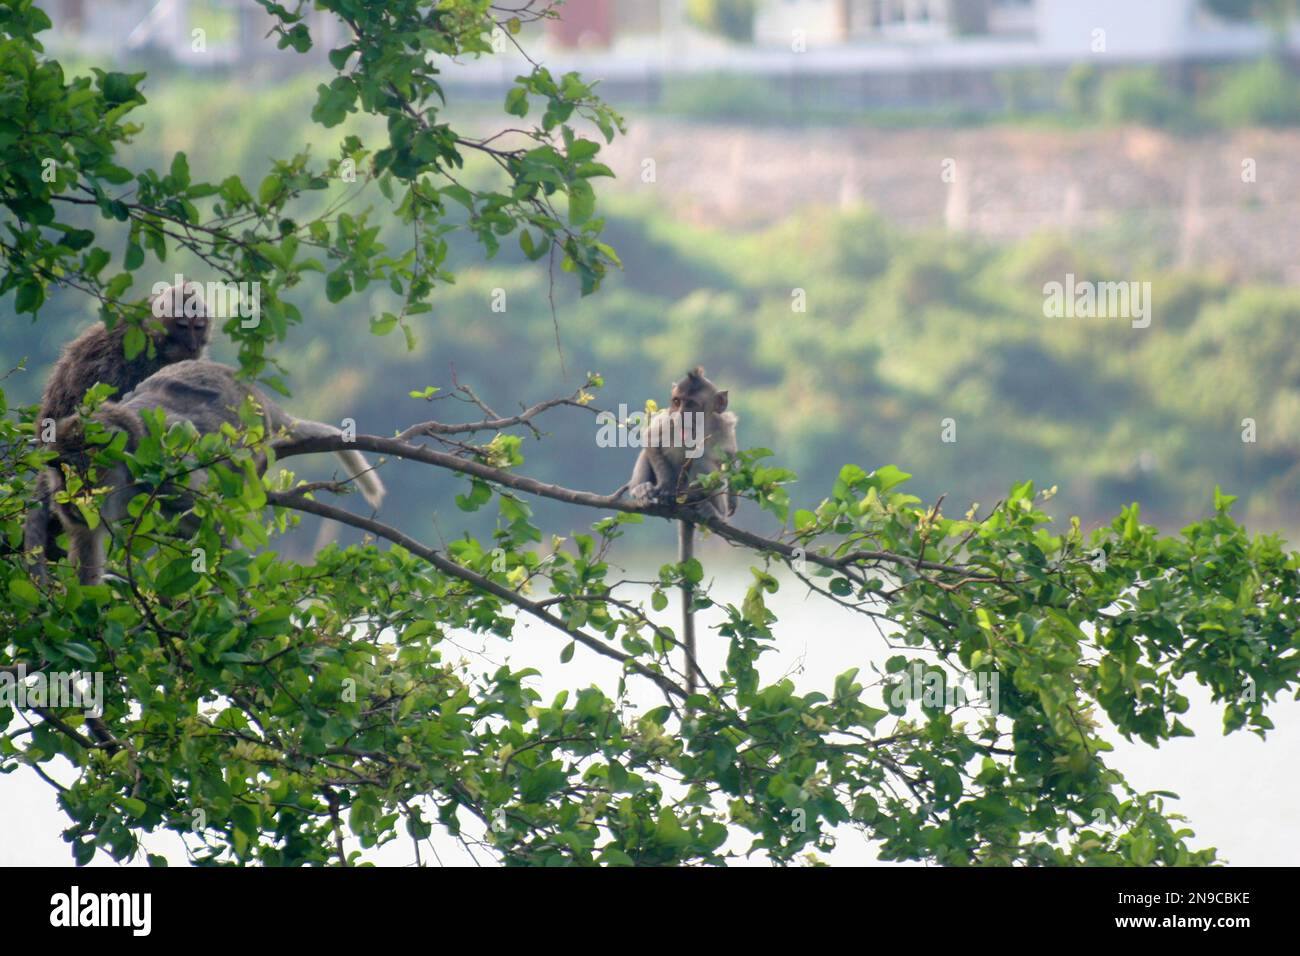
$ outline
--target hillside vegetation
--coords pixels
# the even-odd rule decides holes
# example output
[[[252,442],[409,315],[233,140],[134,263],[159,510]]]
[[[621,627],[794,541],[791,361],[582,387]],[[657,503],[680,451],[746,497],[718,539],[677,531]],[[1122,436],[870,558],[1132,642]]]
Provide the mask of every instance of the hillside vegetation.
[[[581,301],[558,279],[553,295],[566,377],[561,374],[545,259],[531,264],[511,245],[485,268],[467,248],[450,256],[459,282],[434,294],[432,312],[411,319],[412,349],[398,330],[368,350],[352,347],[367,321],[356,298],[331,306],[321,283],[294,290],[306,321],[278,356],[289,370],[295,410],[322,418],[356,417],[362,430],[385,433],[428,415],[408,391],[450,383],[450,367],[498,410],[572,390],[589,369],[605,375],[602,408],[665,400],[668,382],[697,361],[732,389],[745,445],[769,447],[811,487],[825,487],[844,460],[898,464],[917,474],[919,495],[947,494],[949,511],[959,512],[1024,478],[1061,489],[1054,513],[1097,520],[1136,499],[1153,519],[1177,523],[1204,512],[1215,483],[1243,495],[1243,516],[1255,523],[1291,526],[1300,424],[1299,291],[1284,286],[1239,284],[1206,275],[1159,271],[1133,256],[1085,252],[1082,243],[1049,233],[1003,245],[962,235],[903,230],[865,208],[810,208],[745,233],[687,225],[625,192],[602,204],[608,237],[626,266],[598,296]],[[186,149],[197,176],[249,172],[273,153],[276,142],[332,142],[329,134],[287,116],[311,95],[310,77],[260,92],[251,116],[247,92],[233,85],[168,82],[145,110],[146,119],[163,127],[162,150]],[[1150,328],[1135,329],[1125,320],[1044,318],[1042,286],[1068,273],[1096,281],[1150,279],[1154,305]],[[0,326],[0,346],[12,365],[26,355],[29,372],[10,380],[14,397],[33,402],[59,344],[94,317],[83,297],[64,292],[53,297],[38,325],[11,318]],[[542,446],[525,467],[535,475],[607,492],[621,481],[595,447],[596,428],[576,430]],[[447,496],[394,472],[397,508],[429,517]],[[375,313],[388,306],[384,289],[366,290]],[[405,237],[390,223],[381,238],[401,250]],[[1244,418],[1257,422],[1257,443],[1242,443]],[[505,312],[492,311],[494,289],[505,290]],[[955,443],[941,440],[945,418],[955,422]],[[792,308],[796,288],[806,295],[806,312]]]

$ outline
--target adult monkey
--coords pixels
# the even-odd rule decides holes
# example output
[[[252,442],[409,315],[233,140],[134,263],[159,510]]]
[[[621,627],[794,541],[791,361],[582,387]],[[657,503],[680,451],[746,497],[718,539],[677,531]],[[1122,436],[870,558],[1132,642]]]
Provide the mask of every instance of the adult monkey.
[[[693,516],[729,518],[736,510],[738,497],[726,483],[701,500],[694,500],[690,488],[691,480],[724,469],[727,458],[737,453],[736,415],[728,410],[729,392],[718,388],[704,375],[704,369],[697,366],[672,386],[670,407],[656,412],[643,431],[643,446],[629,481],[616,494],[626,491],[634,499],[680,504]],[[686,688],[689,694],[696,690],[697,665],[693,603],[694,585],[684,577],[682,582],[683,620],[682,641],[687,659]],[[679,564],[693,559],[694,523],[683,518],[679,522]]]
[[[178,274],[172,286],[156,283],[148,305],[152,316],[144,321],[145,347],[131,359],[126,358],[126,336],[135,325],[119,320],[111,329],[100,321],[85,330],[63,350],[46,383],[37,420],[37,435],[48,446],[57,440],[57,422],[73,414],[89,389],[99,382],[115,387],[120,398],[160,369],[172,363],[202,357],[210,339],[212,322],[199,285]],[[38,475],[33,503],[24,520],[24,550],[36,561],[40,574],[45,575],[46,562],[62,556],[56,542],[60,524],[51,507],[51,496],[62,484],[57,472],[47,468]]]
[[[241,410],[250,399],[258,406],[267,440],[282,437],[296,439],[342,435],[342,431],[334,425],[296,418],[283,410],[258,389],[237,379],[235,369],[210,361],[194,360],[170,364],[149,377],[121,402],[106,401],[90,417],[111,431],[126,432],[125,450],[133,453],[148,432],[140,413],[149,410],[162,410],[167,424],[190,423],[200,435],[218,433],[223,426],[242,427]],[[96,584],[103,578],[104,542],[113,525],[126,517],[130,500],[148,489],[134,479],[126,463],[119,461],[98,473],[94,484],[108,489],[100,504],[100,519],[92,529],[74,505],[54,501],[53,509],[66,532],[82,584]],[[86,440],[82,418],[71,414],[58,422],[56,446],[60,462],[74,471],[85,473],[97,448]],[[385,494],[384,485],[358,450],[346,449],[335,452],[370,504],[377,509]],[[193,505],[191,490],[205,478],[200,470],[189,488],[169,484],[164,508],[178,515]],[[54,472],[62,487],[62,473]],[[266,466],[262,458],[259,471]]]

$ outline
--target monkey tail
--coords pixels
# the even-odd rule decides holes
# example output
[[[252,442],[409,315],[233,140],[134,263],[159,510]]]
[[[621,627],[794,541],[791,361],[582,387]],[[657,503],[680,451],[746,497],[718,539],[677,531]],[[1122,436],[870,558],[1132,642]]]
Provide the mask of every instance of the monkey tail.
[[[686,657],[686,688],[688,695],[695,693],[698,668],[696,660],[696,645],[694,625],[694,587],[690,580],[684,577],[681,584],[683,618],[682,641]],[[679,561],[682,565],[693,558],[693,546],[694,526],[690,521],[679,520]]]
[[[361,453],[353,449],[345,449],[336,453],[351,477],[354,478],[366,501],[375,509],[379,508],[386,494],[386,489],[374,468]]]
[[[335,452],[342,463],[350,478],[354,480],[368,503],[374,508],[379,508],[386,494],[386,488],[374,468],[360,452],[354,449],[342,449]],[[343,434],[342,430],[335,425],[308,420],[294,418],[287,426],[291,435],[296,438],[335,437]]]

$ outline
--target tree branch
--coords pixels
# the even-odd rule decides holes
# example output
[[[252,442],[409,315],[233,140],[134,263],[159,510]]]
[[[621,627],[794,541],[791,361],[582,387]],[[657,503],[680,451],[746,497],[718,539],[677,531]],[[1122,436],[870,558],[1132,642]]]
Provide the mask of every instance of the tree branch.
[[[372,533],[390,541],[425,559],[446,575],[457,578],[491,594],[561,631],[598,654],[619,662],[623,666],[652,681],[666,693],[684,699],[686,691],[669,678],[652,670],[628,655],[609,646],[599,639],[569,626],[561,619],[534,602],[492,580],[454,562],[394,528],[372,519],[359,516],[348,511],[307,498],[296,492],[267,492],[267,500],[272,504],[329,518]]]

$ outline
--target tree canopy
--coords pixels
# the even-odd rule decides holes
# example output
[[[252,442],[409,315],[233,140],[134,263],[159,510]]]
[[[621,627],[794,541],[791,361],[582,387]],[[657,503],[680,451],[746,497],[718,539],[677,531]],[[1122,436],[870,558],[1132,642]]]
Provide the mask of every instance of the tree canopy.
[[[0,529],[10,549],[0,556],[0,676],[102,673],[106,708],[93,734],[82,712],[34,702],[0,705],[0,772],[38,774],[57,791],[74,860],[135,858],[145,833],[180,833],[196,863],[351,864],[387,841],[446,831],[512,865],[721,863],[753,852],[780,863],[813,858],[856,831],[886,859],[959,864],[1188,864],[1213,862],[1162,792],[1138,792],[1107,759],[1111,730],[1154,747],[1188,732],[1180,681],[1195,680],[1223,710],[1225,731],[1268,732],[1268,704],[1297,685],[1296,556],[1275,536],[1250,536],[1231,516],[1232,497],[1215,491],[1212,513],[1171,537],[1142,522],[1136,503],[1097,532],[1049,529],[1044,493],[1022,482],[993,507],[953,516],[907,492],[903,470],[845,463],[815,509],[791,506],[792,472],[764,447],[743,450],[728,478],[773,530],[762,534],[713,519],[703,524],[752,562],[744,595],[724,593],[698,560],[664,563],[649,583],[620,576],[615,550],[639,525],[681,513],[529,478],[524,440],[561,415],[593,420],[604,379],[591,372],[580,387],[501,416],[462,382],[423,397],[461,399],[474,420],[417,422],[397,435],[311,440],[279,457],[349,446],[384,459],[386,468],[436,469],[462,480],[461,511],[494,511],[494,529],[428,543],[394,517],[363,517],[329,498],[342,487],[253,468],[271,438],[255,429],[208,436],[151,418],[148,436],[129,457],[113,442],[98,453],[158,490],[204,466],[213,479],[196,492],[194,533],[143,494],[109,554],[114,577],[87,587],[64,565],[43,582],[18,551],[36,474],[53,456],[35,443],[34,410],[0,403]],[[263,321],[226,320],[243,372],[281,390],[275,354],[310,332],[286,294],[310,272],[323,272],[331,302],[385,283],[405,304],[370,319],[376,334],[403,328],[447,282],[447,235],[467,230],[490,257],[510,235],[528,258],[571,272],[582,292],[594,292],[618,256],[602,239],[591,180],[609,172],[595,157],[623,122],[578,75],[554,77],[540,64],[518,79],[503,103],[514,124],[492,137],[467,137],[441,121],[440,73],[454,56],[489,55],[538,5],[510,13],[483,2],[317,0],[347,26],[351,40],[328,55],[336,77],[319,88],[312,119],[329,128],[357,109],[383,119],[389,141],[378,150],[350,135],[323,164],[303,152],[273,162],[259,182],[193,183],[183,153],[161,171],[120,166],[120,148],[145,131],[130,123],[143,75],[107,72],[69,79],[38,41],[49,20],[30,0],[0,2],[0,253],[16,311],[37,317],[51,285],[93,295],[106,323],[149,321],[135,278],[168,273],[167,256],[188,252],[216,279],[260,283]],[[809,690],[763,673],[763,659],[791,629],[769,610],[770,594],[792,586],[861,616],[867,638],[894,649],[879,673],[848,665],[831,686]],[[613,661],[619,680],[540,698],[529,671],[456,661],[456,632],[518,640],[523,621],[540,624],[526,639],[554,641],[558,668],[581,653]],[[665,613],[682,582],[693,584],[696,607],[719,611],[726,660],[687,695],[677,634]],[[278,556],[274,542],[304,512],[366,531],[362,545],[324,547],[308,565]],[[352,173],[376,184],[389,204],[377,212],[340,205],[316,213],[306,199]],[[588,530],[563,538],[536,523],[530,503],[543,498],[593,512]],[[301,13],[261,0],[277,20],[280,46],[304,52],[313,40]],[[469,152],[487,155],[508,181],[504,189],[463,184],[457,174]],[[376,243],[378,216],[396,216],[411,228],[408,249]],[[67,499],[94,521],[98,489],[69,485]],[[96,225],[127,225],[124,249],[103,246]]]

